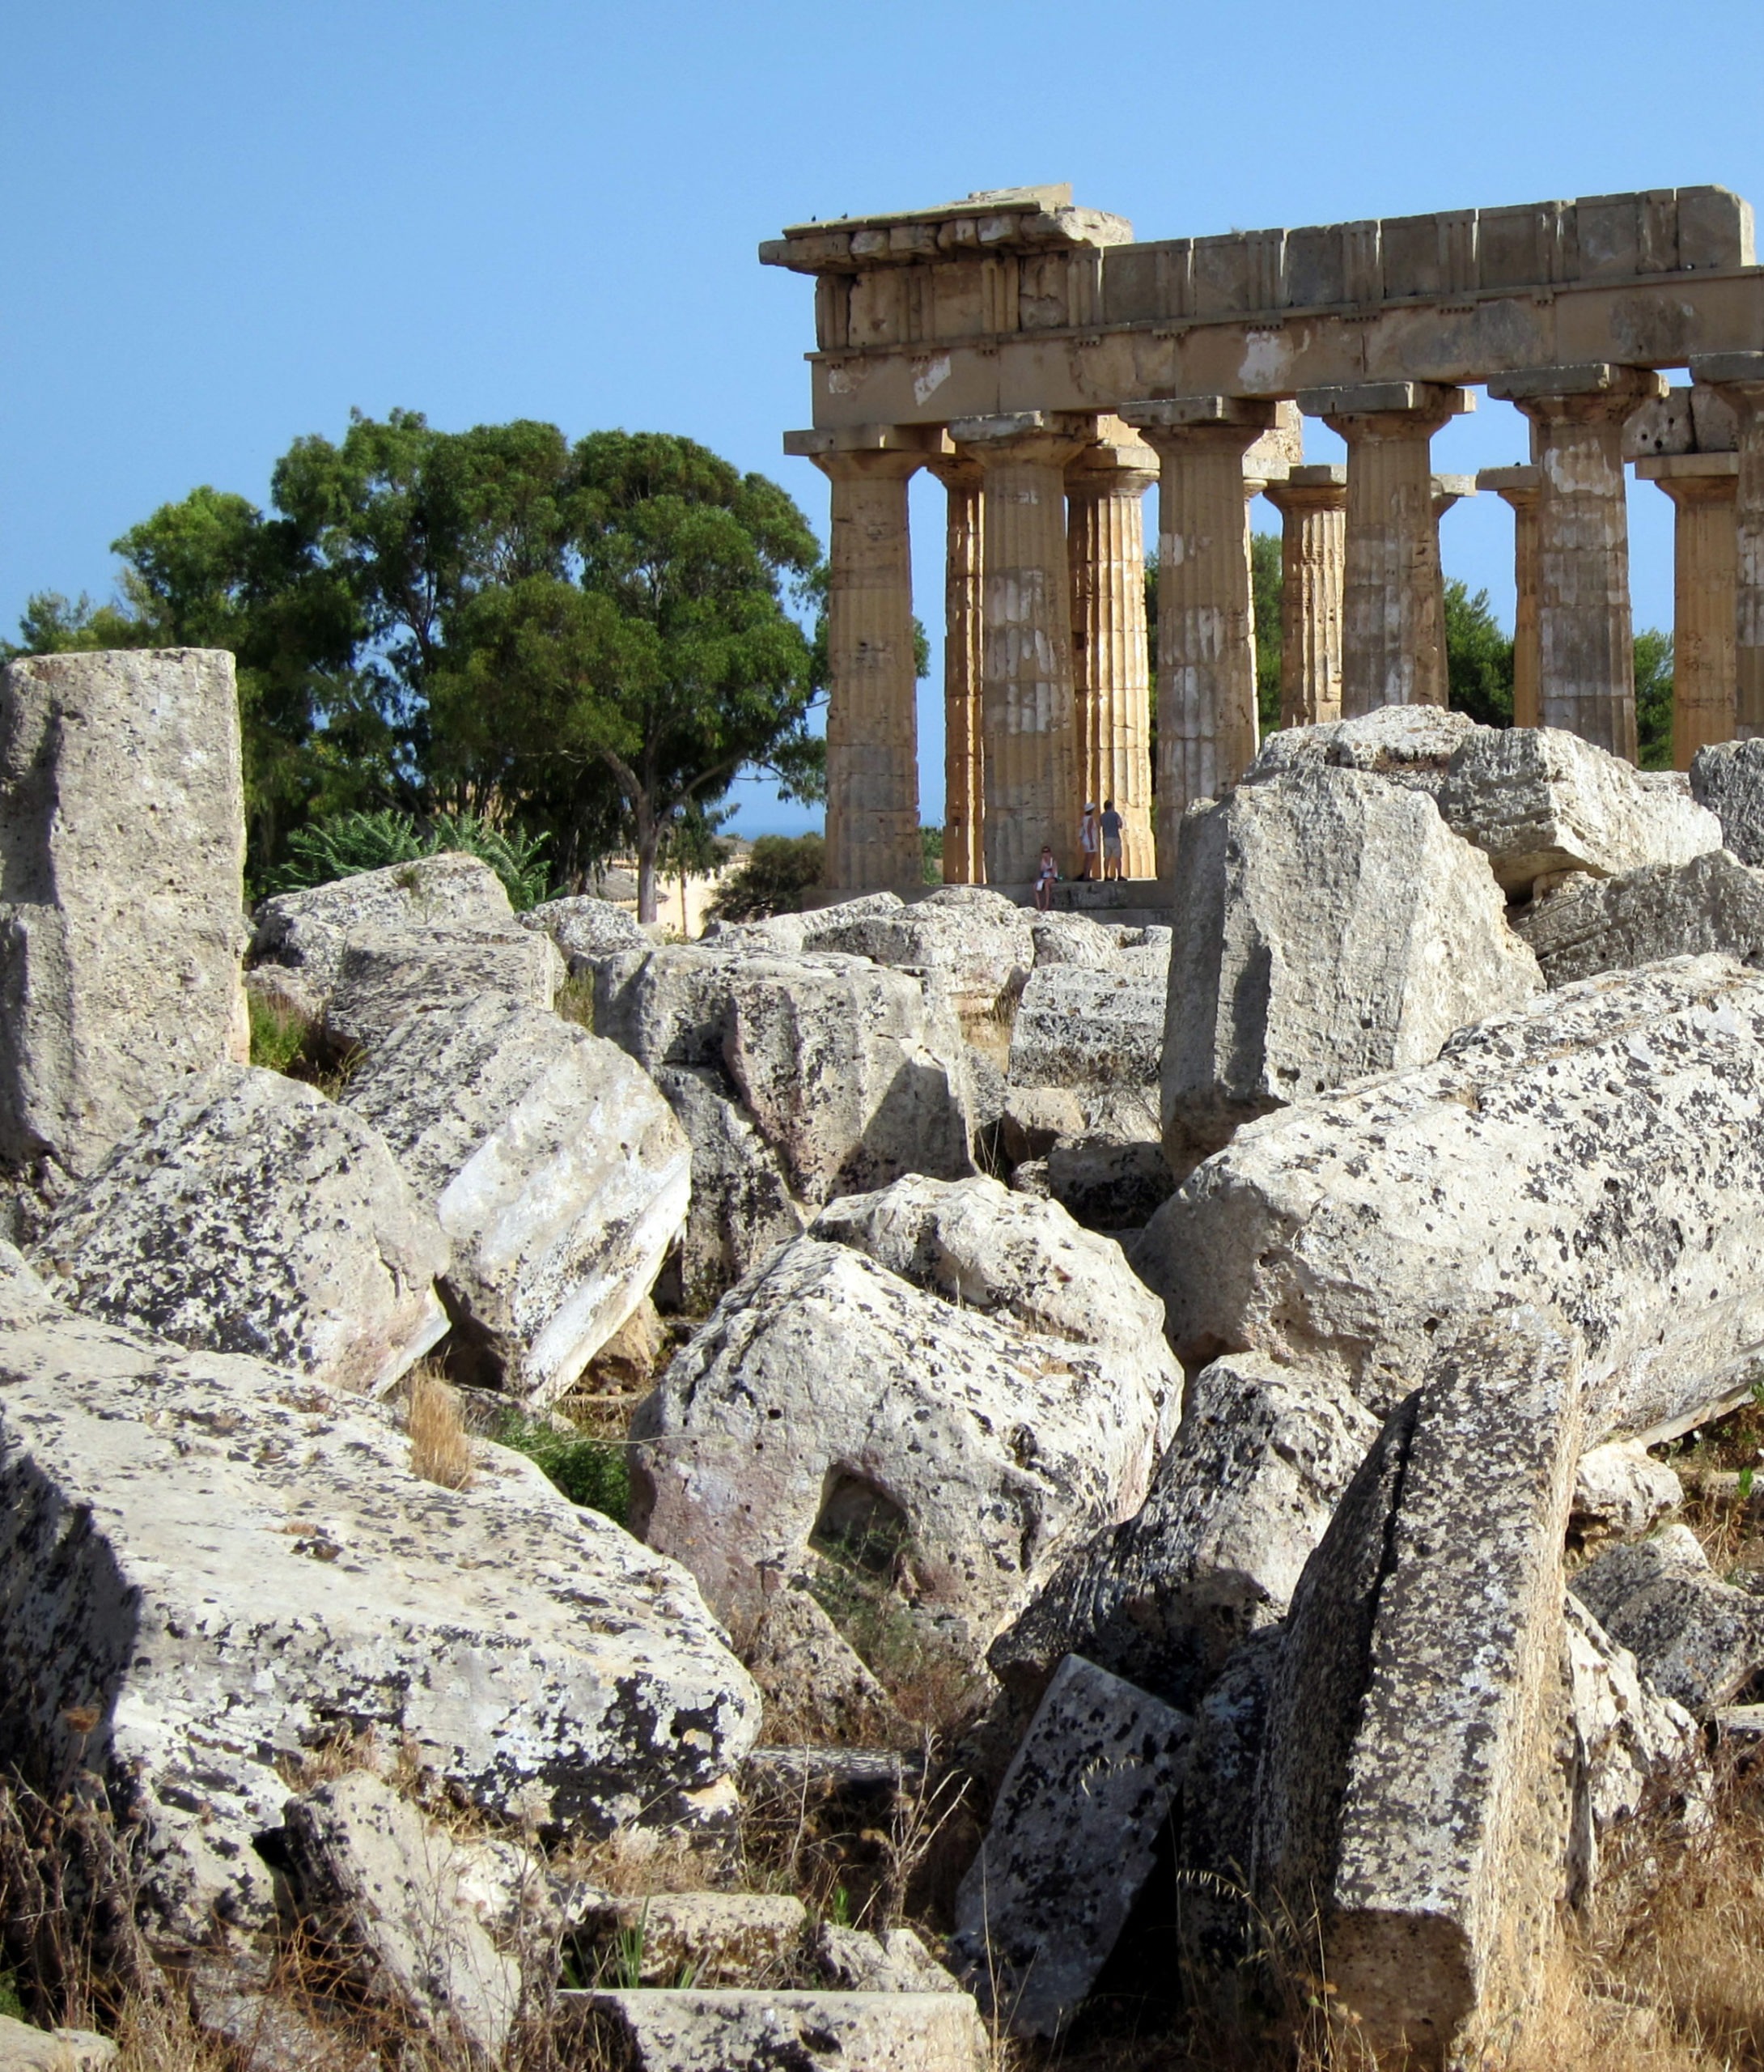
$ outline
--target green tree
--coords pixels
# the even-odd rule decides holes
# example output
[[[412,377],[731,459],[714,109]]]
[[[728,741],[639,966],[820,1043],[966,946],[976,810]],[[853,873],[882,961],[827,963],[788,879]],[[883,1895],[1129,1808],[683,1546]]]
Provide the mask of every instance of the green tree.
[[[1673,768],[1672,730],[1674,664],[1673,635],[1653,628],[1636,632],[1634,641],[1634,661],[1640,768],[1662,771]]]
[[[22,656],[123,648],[147,644],[150,633],[136,615],[119,602],[98,605],[83,592],[74,601],[55,591],[31,593],[19,622],[19,639],[16,643],[0,643],[0,660]]]
[[[1251,544],[1252,593],[1253,604],[1257,701],[1260,730],[1264,735],[1277,729],[1280,724],[1281,683],[1283,639],[1283,565],[1282,541],[1278,534],[1258,533],[1253,535]]]
[[[763,836],[756,840],[744,864],[727,880],[709,911],[712,918],[732,921],[754,919],[778,913],[802,911],[809,893],[821,886],[825,847],[821,835],[811,834],[797,837]]]
[[[1463,580],[1448,579],[1444,588],[1444,629],[1447,656],[1448,706],[1485,724],[1504,728],[1513,724],[1514,643],[1495,619],[1486,588],[1471,595]]]

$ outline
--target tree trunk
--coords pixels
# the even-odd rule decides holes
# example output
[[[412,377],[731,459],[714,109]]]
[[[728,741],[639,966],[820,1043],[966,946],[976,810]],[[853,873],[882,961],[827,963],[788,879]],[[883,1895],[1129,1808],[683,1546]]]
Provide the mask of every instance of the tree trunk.
[[[658,896],[657,854],[661,830],[651,809],[647,794],[640,794],[634,805],[638,865],[638,920],[642,923],[653,923],[657,917]]]

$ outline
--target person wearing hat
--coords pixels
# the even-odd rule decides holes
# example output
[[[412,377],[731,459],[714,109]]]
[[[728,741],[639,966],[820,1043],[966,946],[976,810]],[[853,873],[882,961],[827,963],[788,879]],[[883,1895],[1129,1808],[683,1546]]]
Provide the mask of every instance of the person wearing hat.
[[[1079,845],[1083,857],[1082,878],[1087,881],[1092,879],[1095,874],[1098,838],[1097,809],[1095,801],[1086,803],[1079,832]]]

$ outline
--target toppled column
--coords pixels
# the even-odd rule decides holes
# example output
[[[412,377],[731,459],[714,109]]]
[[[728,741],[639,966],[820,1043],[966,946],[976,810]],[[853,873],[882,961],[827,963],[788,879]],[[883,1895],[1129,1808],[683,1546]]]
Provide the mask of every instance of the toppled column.
[[[1079,793],[1101,809],[1110,799],[1122,817],[1122,870],[1126,877],[1150,877],[1155,867],[1151,818],[1150,686],[1145,604],[1143,506],[1144,493],[1157,479],[1157,457],[1117,420],[1104,420],[1097,441],[1083,450],[1066,472]]]
[[[1736,496],[1736,690],[1735,737],[1744,740],[1764,736],[1764,351],[1698,357],[1691,363],[1691,372],[1699,387],[1707,384],[1734,414],[1738,463]]]
[[[942,874],[946,883],[977,884],[985,882],[982,712],[983,642],[981,468],[967,456],[948,455],[932,458],[927,465],[947,490],[944,664],[945,732],[945,818]]]
[[[1647,456],[1635,463],[1638,478],[1654,481],[1676,507],[1672,734],[1674,768],[1686,771],[1700,748],[1734,738],[1736,686],[1736,507],[1739,463],[1736,454],[1716,452]]]
[[[0,1162],[53,1195],[67,1178],[87,1176],[121,1136],[188,1077],[248,1054],[248,1035],[240,977],[245,836],[239,718],[232,656],[214,649],[173,649],[43,656],[12,662],[0,677]]]
[[[1665,395],[1664,378],[1650,371],[1601,363],[1521,371],[1489,382],[1490,395],[1513,402],[1532,422],[1540,480],[1537,512],[1541,725],[1563,728],[1634,762],[1638,755],[1622,437],[1624,424],[1640,405]]]
[[[1283,634],[1280,723],[1283,728],[1323,724],[1341,717],[1344,546],[1347,469],[1339,462],[1295,466],[1283,481],[1270,481],[1263,491],[1283,517]]]
[[[917,429],[876,427],[840,435],[821,431],[787,434],[784,450],[810,457],[832,483],[831,544],[827,609],[830,684],[827,726],[826,883],[854,891],[916,884],[922,875],[918,809],[914,657],[907,496],[909,478],[926,459],[925,434]]]
[[[1215,394],[1124,406],[1122,414],[1160,456],[1156,868],[1160,878],[1173,876],[1181,819],[1188,804],[1218,795],[1234,783],[1257,752],[1257,731],[1253,599],[1245,499],[1244,456],[1259,436],[1277,425],[1277,405],[1271,401]]]
[[[1537,1997],[1566,1883],[1570,1821],[1563,1548],[1581,1433],[1580,1348],[1560,1322],[1519,1310],[1459,1330],[1445,1329],[1420,1387],[1395,1409],[1299,1582],[1269,1701],[1255,1841],[1257,1895],[1268,1919],[1290,1923],[1304,1939],[1297,1962],[1314,1969],[1317,1938],[1337,2006],[1376,2058],[1414,2067],[1476,2061],[1486,2023],[1520,2012]]]
[[[978,460],[982,469],[983,593],[984,611],[982,756],[985,789],[984,850],[986,881],[995,886],[1024,883],[1033,877],[1041,847],[1051,846],[1064,875],[1076,875],[1079,796],[1063,471],[1094,431],[1094,418],[1028,412],[960,421],[950,426],[951,434]]]
[[[1355,717],[1387,704],[1447,705],[1443,597],[1431,458],[1431,438],[1451,417],[1474,408],[1474,399],[1462,388],[1396,380],[1308,390],[1298,398],[1304,413],[1321,417],[1348,444],[1345,539],[1342,717]]]
[[[1477,487],[1496,492],[1515,513],[1515,558],[1516,601],[1514,644],[1513,725],[1533,728],[1541,724],[1537,539],[1537,516],[1541,478],[1537,467],[1527,464],[1480,470],[1476,478]]]

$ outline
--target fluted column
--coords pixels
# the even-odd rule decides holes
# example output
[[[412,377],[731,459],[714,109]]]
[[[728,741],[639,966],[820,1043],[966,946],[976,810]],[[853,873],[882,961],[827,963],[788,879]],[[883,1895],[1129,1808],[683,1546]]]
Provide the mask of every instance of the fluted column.
[[[1698,748],[1734,738],[1736,683],[1736,499],[1739,461],[1736,452],[1646,456],[1636,463],[1637,477],[1654,481],[1675,506],[1675,608],[1673,652],[1673,747],[1674,767],[1686,771]]]
[[[1341,716],[1343,571],[1346,469],[1340,462],[1295,466],[1283,481],[1270,482],[1264,492],[1283,517],[1283,569],[1282,727],[1312,725]]]
[[[1277,421],[1273,402],[1211,395],[1134,405],[1122,410],[1160,457],[1156,855],[1159,877],[1173,876],[1177,833],[1185,807],[1198,799],[1217,796],[1233,785],[1256,752],[1257,735],[1253,602],[1245,493],[1244,456],[1257,436]]]
[[[1528,370],[1490,382],[1489,394],[1513,401],[1532,422],[1540,474],[1537,515],[1541,724],[1563,728],[1633,762],[1637,754],[1626,511],[1622,445],[1623,424],[1643,402],[1665,394],[1664,379],[1648,370],[1589,363],[1582,366]]]
[[[944,670],[946,800],[942,875],[946,883],[977,884],[985,882],[982,728],[983,638],[981,466],[966,456],[943,456],[927,463],[947,490]]]
[[[1538,584],[1537,513],[1541,474],[1536,466],[1530,464],[1480,470],[1476,478],[1478,488],[1496,492],[1515,513],[1514,725],[1533,728],[1541,724],[1540,662],[1538,640]]]
[[[1764,737],[1764,351],[1703,357],[1691,361],[1692,372],[1698,382],[1713,384],[1735,413],[1737,452],[1736,500],[1736,737],[1743,739]]]
[[[1431,435],[1452,417],[1473,407],[1473,399],[1461,388],[1396,380],[1306,391],[1299,399],[1302,410],[1322,418],[1348,444],[1344,546],[1343,717],[1355,717],[1389,704],[1446,705],[1447,679],[1443,623],[1443,592],[1431,461]]]
[[[1081,798],[1079,795],[1063,470],[1094,431],[1094,419],[1026,413],[953,422],[950,433],[981,463],[982,516],[984,852],[987,882],[997,886],[1032,880],[1041,846],[1051,846],[1065,876],[1076,875]]]
[[[1117,420],[1108,420],[1066,471],[1068,554],[1071,575],[1075,699],[1078,750],[1078,792],[1100,809],[1110,800],[1122,817],[1122,868],[1125,877],[1150,877],[1155,869],[1150,756],[1150,686],[1144,582],[1143,496],[1157,478],[1156,456]]]

